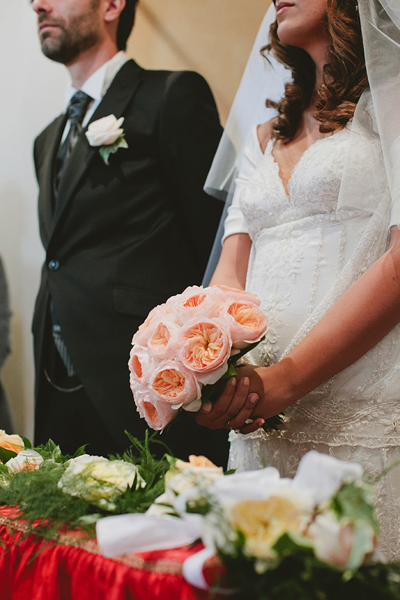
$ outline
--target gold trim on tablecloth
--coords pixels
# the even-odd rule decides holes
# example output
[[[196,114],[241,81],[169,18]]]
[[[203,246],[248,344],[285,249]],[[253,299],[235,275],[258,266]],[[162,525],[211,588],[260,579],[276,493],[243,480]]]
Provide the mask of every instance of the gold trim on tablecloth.
[[[174,574],[182,576],[182,562],[162,559],[158,560],[147,560],[141,556],[136,554],[131,553],[124,555],[120,555],[113,558],[106,558],[109,560],[124,564],[137,569],[152,572],[157,572],[165,574]],[[88,532],[74,531],[64,532],[58,532],[56,543],[62,545],[69,546],[84,550],[90,553],[105,557],[102,554],[95,539],[90,538]],[[29,525],[25,522],[17,518],[18,510],[16,507],[0,507],[0,526],[2,525],[12,530],[34,535],[34,525]],[[14,512],[15,516],[11,517],[1,516],[3,511]],[[48,538],[43,538],[44,542],[52,542]]]

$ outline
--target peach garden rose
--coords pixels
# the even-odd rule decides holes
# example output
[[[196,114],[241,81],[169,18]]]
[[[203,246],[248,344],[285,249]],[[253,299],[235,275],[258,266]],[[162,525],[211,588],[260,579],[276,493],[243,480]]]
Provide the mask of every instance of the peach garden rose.
[[[221,297],[225,301],[230,299],[238,301],[239,300],[246,302],[249,302],[258,306],[260,305],[260,301],[257,295],[251,293],[246,291],[236,289],[221,285],[211,287],[215,289],[215,293]]]
[[[185,404],[186,406],[196,400],[200,400],[200,387],[192,373],[179,362],[170,360],[162,363],[154,372],[150,379],[149,386],[152,392],[161,399],[178,408]]]
[[[173,322],[177,322],[176,317],[167,305],[166,303],[153,308],[143,323],[139,326],[138,330],[134,335],[132,341],[133,344],[137,344],[142,346],[146,346],[149,339],[152,335],[157,325],[160,320],[168,320]]]
[[[237,348],[241,349],[251,344],[259,341],[264,335],[266,328],[266,318],[263,312],[254,304],[249,302],[238,300],[233,301],[228,301],[222,314],[223,317],[227,320],[230,325],[230,330],[233,348]]]
[[[180,336],[180,357],[184,365],[196,373],[196,377],[202,384],[212,384],[219,380],[228,368],[227,362],[230,356],[231,348],[231,339],[229,329],[224,321],[220,319],[210,319],[204,318],[200,320],[193,319],[187,323],[182,329]]]
[[[176,323],[165,320],[160,320],[155,327],[153,333],[149,338],[147,344],[150,353],[157,359],[164,360],[169,359],[174,357],[178,348],[178,338],[180,330],[180,326]]]
[[[154,396],[148,388],[147,386],[134,385],[132,389],[134,396],[137,409],[141,417],[145,419],[147,424],[155,431],[163,431],[168,424],[177,416],[177,410],[168,402]]]
[[[133,346],[130,353],[130,358],[128,364],[131,375],[136,381],[141,382],[146,381],[149,375],[152,371],[155,365],[155,362],[152,357],[147,350],[139,346]]]
[[[14,452],[18,455],[24,448],[24,443],[22,439],[19,435],[14,434],[10,435],[5,432],[4,430],[0,430],[0,448]]]
[[[192,286],[187,288],[184,293],[172,299],[172,302],[167,301],[167,305],[171,306],[181,324],[185,323],[193,318],[197,319],[204,317],[212,318],[218,316],[223,306],[223,302],[221,296],[216,293],[215,287],[204,288],[196,286]]]

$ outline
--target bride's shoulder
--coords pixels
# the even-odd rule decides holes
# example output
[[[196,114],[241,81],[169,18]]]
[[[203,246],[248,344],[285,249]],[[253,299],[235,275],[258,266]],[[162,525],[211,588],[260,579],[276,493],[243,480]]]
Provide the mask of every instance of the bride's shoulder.
[[[259,146],[263,154],[265,151],[268,144],[272,138],[273,134],[273,127],[275,119],[272,119],[262,124],[259,124],[256,128],[256,135]]]

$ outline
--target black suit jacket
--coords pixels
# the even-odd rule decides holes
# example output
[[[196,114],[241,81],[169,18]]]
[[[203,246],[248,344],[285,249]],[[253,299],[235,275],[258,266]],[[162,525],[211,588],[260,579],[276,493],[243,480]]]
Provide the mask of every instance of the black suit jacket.
[[[132,61],[128,61],[120,70],[93,116],[91,122],[111,114],[125,118],[123,125],[129,149],[120,149],[111,157],[109,166],[105,165],[97,148],[90,146],[84,134],[80,136],[62,176],[56,203],[53,190],[54,166],[66,120],[65,115],[60,116],[43,131],[35,141],[34,158],[40,190],[39,199],[40,232],[46,255],[33,323],[36,376],[36,425],[40,427],[41,413],[47,409],[41,398],[44,349],[49,342],[49,298],[52,297],[70,357],[85,389],[116,442],[116,450],[122,451],[128,444],[124,428],[141,439],[146,426],[136,411],[130,389],[127,366],[132,336],[152,308],[189,285],[201,282],[222,209],[221,203],[204,193],[203,185],[220,137],[221,129],[214,100],[207,84],[201,76],[192,72],[146,71]],[[207,447],[221,444],[221,453],[226,454],[225,434],[217,436],[185,419],[161,438],[178,454],[200,451],[207,454]]]

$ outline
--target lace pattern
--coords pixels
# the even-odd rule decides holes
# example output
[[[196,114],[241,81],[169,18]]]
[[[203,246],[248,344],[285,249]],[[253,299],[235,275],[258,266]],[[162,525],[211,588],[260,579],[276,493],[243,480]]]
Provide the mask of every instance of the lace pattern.
[[[387,247],[390,201],[379,144],[374,136],[360,136],[356,148],[352,147],[354,168],[346,180],[347,189],[365,187],[365,194],[372,192],[368,188],[368,173],[374,170],[379,209],[373,214],[349,208],[337,210],[350,131],[345,129],[310,146],[293,170],[286,194],[270,143],[262,160],[240,197],[240,207],[246,219],[252,242],[246,288],[260,297],[262,310],[267,314],[268,328],[265,340],[243,360],[252,364],[271,365],[287,355],[308,333],[351,284],[383,254]],[[266,464],[277,467],[283,476],[292,476],[302,455],[313,448],[345,460],[356,460],[375,475],[400,459],[400,325],[357,362],[288,408],[280,431],[266,434],[262,430],[248,436],[231,433],[230,467],[238,469],[260,468]],[[382,524],[381,548],[389,558],[400,558],[400,468],[392,471],[378,484],[377,501]]]

